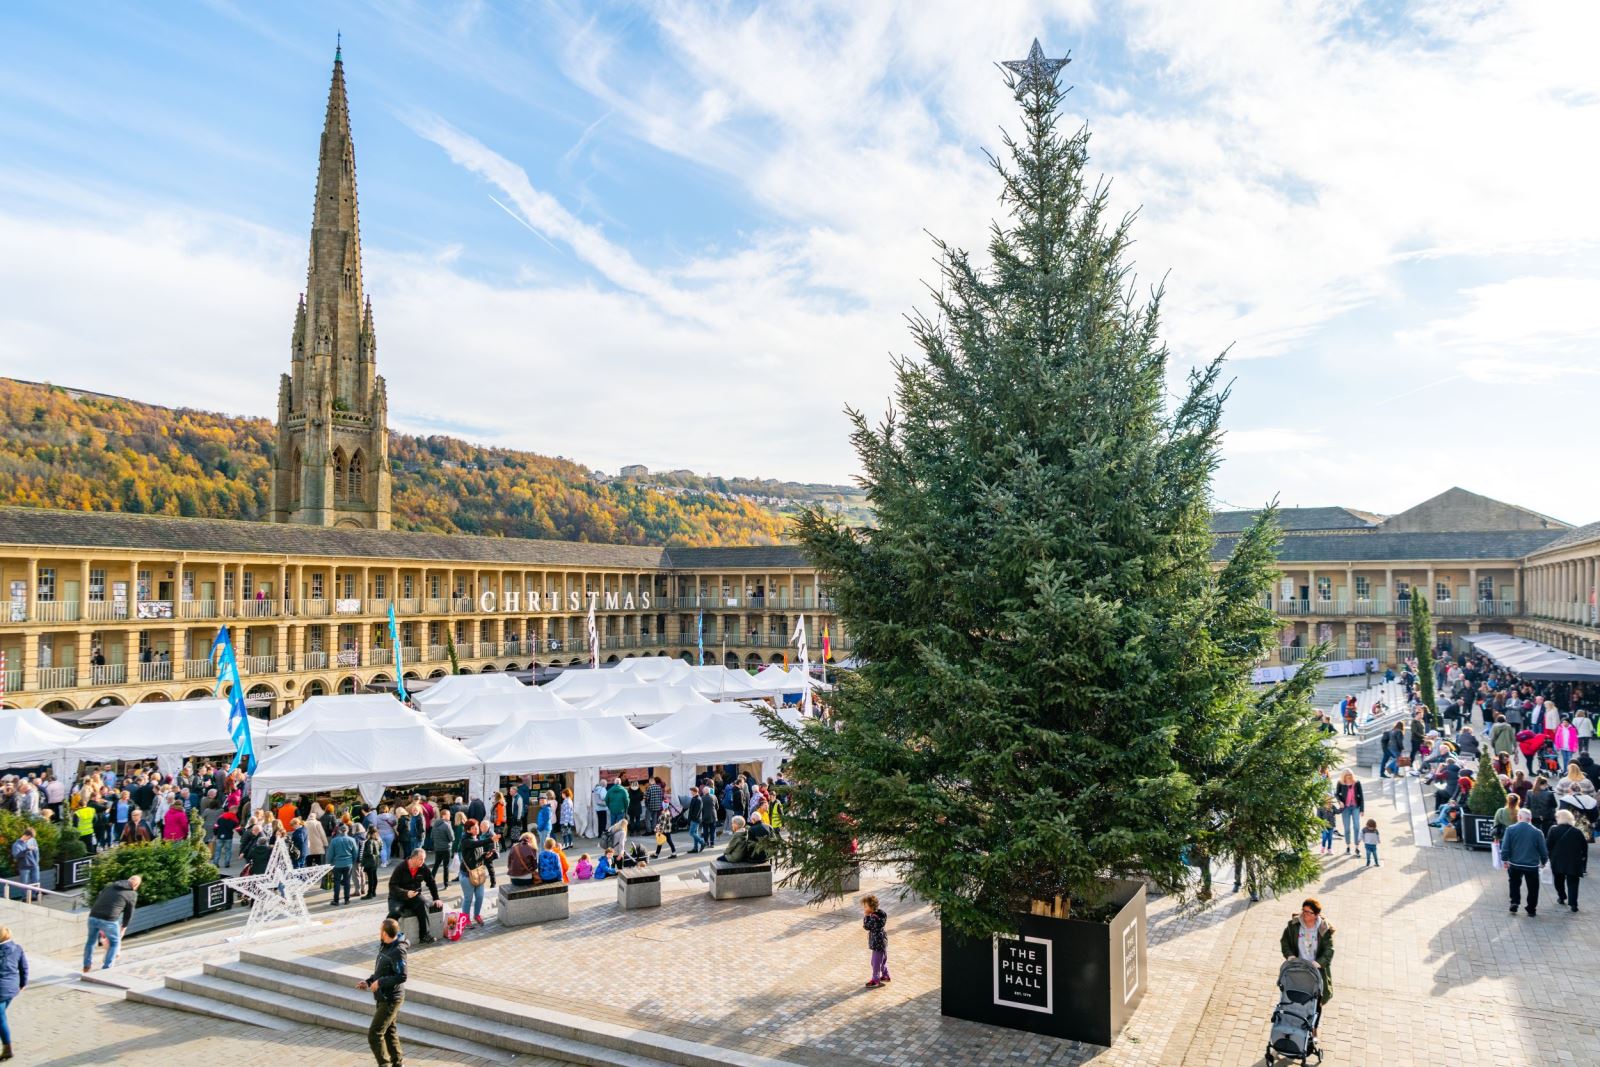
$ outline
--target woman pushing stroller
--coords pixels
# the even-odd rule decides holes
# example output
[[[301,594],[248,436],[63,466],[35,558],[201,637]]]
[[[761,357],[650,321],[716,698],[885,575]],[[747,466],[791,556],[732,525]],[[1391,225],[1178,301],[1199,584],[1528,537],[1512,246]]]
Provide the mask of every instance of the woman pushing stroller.
[[[1280,999],[1273,1015],[1265,1062],[1270,1065],[1281,1059],[1312,1065],[1321,1064],[1322,1053],[1315,1040],[1320,1023],[1321,1010],[1331,995],[1331,963],[1334,952],[1332,927],[1322,917],[1320,903],[1312,897],[1304,901],[1299,915],[1290,919],[1280,939],[1280,945],[1284,958],[1279,974]]]

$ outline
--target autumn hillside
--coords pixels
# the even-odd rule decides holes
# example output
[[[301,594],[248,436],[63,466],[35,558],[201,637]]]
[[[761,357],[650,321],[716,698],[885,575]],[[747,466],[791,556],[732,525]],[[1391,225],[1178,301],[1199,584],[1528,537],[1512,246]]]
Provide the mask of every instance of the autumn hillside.
[[[124,399],[0,378],[0,504],[263,520],[268,512],[273,426],[268,420],[157,406]],[[409,530],[639,544],[729,545],[773,543],[780,540],[787,521],[751,501],[708,494],[670,495],[652,487],[593,481],[577,463],[514,450],[481,448],[450,437],[391,434],[394,526]]]

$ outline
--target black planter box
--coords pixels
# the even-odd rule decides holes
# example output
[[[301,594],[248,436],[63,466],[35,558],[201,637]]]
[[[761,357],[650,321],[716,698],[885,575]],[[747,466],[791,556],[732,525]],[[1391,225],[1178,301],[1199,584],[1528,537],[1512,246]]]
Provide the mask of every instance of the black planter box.
[[[1492,817],[1480,816],[1464,811],[1460,814],[1463,843],[1470,848],[1480,850],[1488,850],[1492,849],[1494,825]]]
[[[151,929],[187,920],[194,916],[194,900],[191,895],[185,894],[159,903],[137,906],[132,919],[124,930],[124,935],[132,935]]]
[[[92,863],[92,857],[85,856],[74,860],[61,861],[56,864],[56,889],[61,890],[81,887],[87,883]]]
[[[231,909],[235,902],[235,893],[224,884],[223,880],[219,879],[214,881],[198,884],[192,887],[193,913],[196,917]]]
[[[947,1016],[1109,1047],[1139,1003],[1147,985],[1147,938],[1146,891],[1142,882],[1125,881],[1111,884],[1111,901],[1119,908],[1109,923],[1019,914],[1017,933],[986,940],[968,939],[945,927],[941,937],[941,1013]]]

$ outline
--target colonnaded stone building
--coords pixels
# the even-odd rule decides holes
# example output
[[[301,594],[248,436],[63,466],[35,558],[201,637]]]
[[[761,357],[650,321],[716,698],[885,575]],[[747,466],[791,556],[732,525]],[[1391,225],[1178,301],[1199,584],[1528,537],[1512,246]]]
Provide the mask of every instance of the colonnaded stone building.
[[[587,612],[594,604],[601,661],[639,655],[679,656],[746,666],[781,660],[801,616],[817,652],[826,626],[835,662],[853,650],[814,569],[795,547],[661,548],[392,532],[384,382],[377,374],[374,315],[362,287],[354,156],[341,57],[336,55],[320,151],[306,287],[294,317],[289,372],[281,382],[271,524],[0,507],[0,576],[9,606],[0,637],[0,702],[55,712],[211,695],[216,672],[209,650],[219,628],[229,626],[252,703],[282,712],[309,696],[445,674],[452,646],[465,672],[588,663]],[[1336,658],[1372,657],[1388,664],[1410,654],[1409,599],[1413,589],[1431,592],[1441,640],[1480,630],[1516,631],[1593,657],[1600,646],[1594,595],[1600,573],[1600,522],[1582,528],[1455,488],[1390,518],[1338,507],[1285,509],[1281,578],[1269,597],[1284,623],[1275,660],[1293,663],[1318,639],[1333,643]],[[1219,563],[1253,513],[1224,511],[1215,517]],[[396,615],[397,644],[386,620]]]

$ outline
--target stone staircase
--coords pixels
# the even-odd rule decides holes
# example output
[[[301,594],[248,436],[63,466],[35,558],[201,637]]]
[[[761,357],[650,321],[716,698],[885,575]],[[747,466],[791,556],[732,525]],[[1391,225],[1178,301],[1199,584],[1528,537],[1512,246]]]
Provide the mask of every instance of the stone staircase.
[[[508,1062],[520,1055],[600,1067],[792,1067],[782,1061],[639,1030],[601,1024],[560,1011],[464,992],[412,979],[407,982],[399,1029],[402,1042],[442,1049],[495,1062]],[[312,958],[284,958],[245,950],[236,962],[206,963],[199,974],[166,976],[163,986],[127,991],[128,1000],[280,1030],[309,1025],[365,1033],[372,1013],[372,996],[355,988],[366,972]]]

